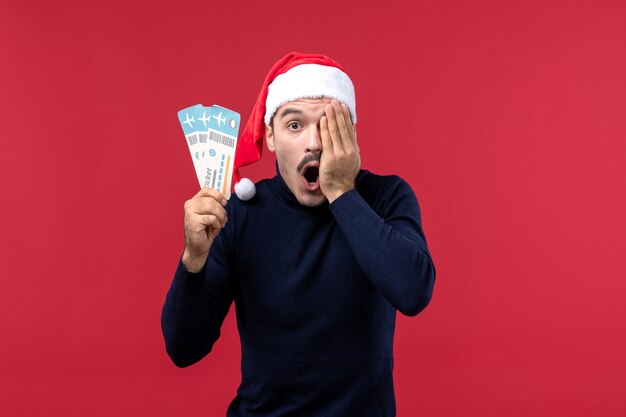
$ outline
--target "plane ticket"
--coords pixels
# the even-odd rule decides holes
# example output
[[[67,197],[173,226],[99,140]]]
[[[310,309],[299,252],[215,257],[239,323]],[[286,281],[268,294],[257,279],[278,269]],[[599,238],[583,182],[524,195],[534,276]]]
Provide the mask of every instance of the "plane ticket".
[[[230,198],[233,168],[238,133],[240,122],[240,115],[234,111],[215,105],[208,107],[198,104],[182,110],[178,112],[178,118],[186,138],[188,147],[193,161],[197,177],[201,188],[208,187],[215,189],[225,194],[226,198]]]

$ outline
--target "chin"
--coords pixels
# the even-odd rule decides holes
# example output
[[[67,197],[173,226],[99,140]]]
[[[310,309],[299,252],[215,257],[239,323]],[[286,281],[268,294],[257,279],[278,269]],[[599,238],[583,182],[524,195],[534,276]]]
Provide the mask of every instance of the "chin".
[[[327,201],[326,197],[322,194],[315,194],[313,195],[309,193],[302,193],[296,196],[296,198],[301,205],[309,207],[315,207],[321,205]]]

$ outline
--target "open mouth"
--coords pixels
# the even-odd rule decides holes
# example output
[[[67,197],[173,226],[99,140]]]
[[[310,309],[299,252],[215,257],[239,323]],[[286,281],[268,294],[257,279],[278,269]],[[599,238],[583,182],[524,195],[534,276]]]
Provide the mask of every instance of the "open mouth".
[[[318,185],[319,175],[319,166],[309,166],[304,169],[303,176],[308,188],[311,190],[316,189]]]

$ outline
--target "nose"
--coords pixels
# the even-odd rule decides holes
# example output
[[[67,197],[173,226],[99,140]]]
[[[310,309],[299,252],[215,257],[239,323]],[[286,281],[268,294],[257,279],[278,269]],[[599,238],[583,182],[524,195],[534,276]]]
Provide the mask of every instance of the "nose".
[[[321,152],[322,148],[322,145],[319,125],[312,125],[308,128],[308,135],[306,143],[306,153],[310,152],[317,153]]]

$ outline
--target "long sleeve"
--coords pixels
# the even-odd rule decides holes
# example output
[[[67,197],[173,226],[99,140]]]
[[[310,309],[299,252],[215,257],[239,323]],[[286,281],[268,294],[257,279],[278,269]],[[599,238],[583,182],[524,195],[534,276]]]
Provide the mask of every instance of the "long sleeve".
[[[364,181],[365,174],[357,179],[357,189],[347,192],[335,200],[330,207],[360,266],[371,282],[396,309],[406,315],[412,316],[417,314],[427,306],[431,298],[435,279],[435,270],[422,229],[420,212],[417,200],[409,185],[398,177],[390,177],[392,182],[379,187],[362,187],[375,190],[366,196],[374,207],[370,206],[359,190],[359,180]]]
[[[194,273],[188,272],[180,260],[163,307],[161,320],[162,330],[168,355],[177,366],[182,367],[191,365],[199,361],[211,351],[214,344],[220,335],[220,328],[234,298],[234,289],[230,276],[228,259],[225,255],[227,251],[227,245],[225,241],[226,228],[214,242],[207,262],[201,271]]]
[[[363,416],[396,415],[393,385],[393,339],[397,310],[405,314],[417,314],[430,301],[435,273],[423,234],[417,201],[409,185],[397,177],[385,177],[363,171],[357,178],[357,190],[345,194],[332,203],[311,207],[301,205],[280,176],[259,182],[255,198],[244,202],[233,196],[227,205],[228,222],[214,243],[204,270],[192,275],[179,264],[164,306],[162,322],[168,354],[179,367],[195,363],[208,353],[219,336],[222,322],[231,304],[235,306],[242,353],[242,381],[227,411],[228,416],[286,415]]]

